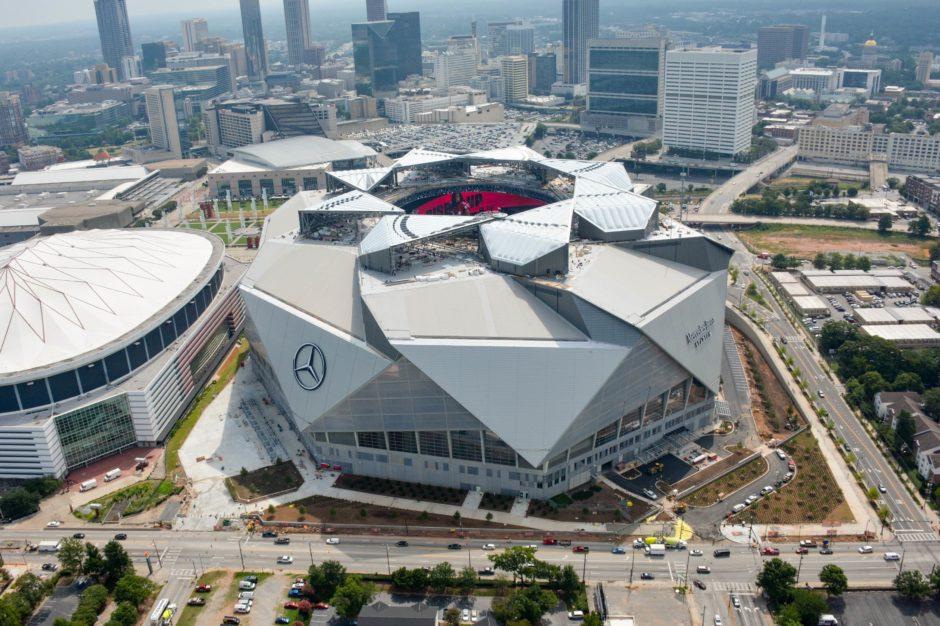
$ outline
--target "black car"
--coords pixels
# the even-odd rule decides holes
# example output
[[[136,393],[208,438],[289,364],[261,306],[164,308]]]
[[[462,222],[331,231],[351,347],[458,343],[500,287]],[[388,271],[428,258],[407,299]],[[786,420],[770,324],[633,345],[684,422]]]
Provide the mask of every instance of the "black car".
[[[114,540],[122,541],[127,539],[127,534],[125,533],[118,533],[114,536]]]
[[[52,563],[45,563],[40,567],[44,571],[48,571],[52,572],[56,571],[58,568],[57,564]]]
[[[288,537],[280,537],[275,539],[274,544],[277,545],[286,545],[290,543],[290,538]]]
[[[486,567],[477,571],[478,575],[483,576],[491,576],[495,575],[495,570],[491,567]]]
[[[655,576],[651,573],[646,572],[642,572],[640,576],[641,580],[654,580]]]
[[[702,590],[706,590],[706,585],[702,580],[698,579],[693,579],[693,584],[698,588]]]
[[[77,532],[73,534],[72,537],[76,539],[83,539],[85,538],[85,534],[80,532]]]
[[[263,538],[276,538],[278,535],[278,533],[274,531],[265,531],[261,534]]]
[[[401,540],[396,543],[397,548],[398,547],[407,547],[409,546],[409,542],[405,540]]]
[[[460,550],[464,547],[461,544],[457,543],[452,543],[447,546],[449,550]]]

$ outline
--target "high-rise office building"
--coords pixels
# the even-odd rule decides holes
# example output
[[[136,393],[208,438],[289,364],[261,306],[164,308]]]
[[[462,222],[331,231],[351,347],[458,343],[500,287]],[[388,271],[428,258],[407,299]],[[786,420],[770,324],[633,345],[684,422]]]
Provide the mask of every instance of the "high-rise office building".
[[[284,9],[289,63],[293,66],[298,66],[305,63],[305,51],[312,46],[310,34],[310,20],[308,0],[284,0]]]
[[[807,25],[776,25],[775,26],[761,27],[758,32],[758,67],[763,68],[773,67],[777,63],[792,59],[803,59],[807,57],[810,33]]]
[[[731,156],[748,152],[750,147],[751,131],[755,115],[755,91],[757,76],[757,51],[753,49],[739,50],[714,48],[667,50],[665,56],[663,123],[663,145],[692,153],[713,153]]]
[[[929,51],[923,51],[918,56],[915,71],[915,77],[918,82],[925,84],[930,80],[931,76],[934,57],[933,53]]]
[[[267,56],[260,11],[259,0],[240,0],[240,7],[244,41],[247,59],[247,74],[251,80],[262,80],[267,73]]]
[[[152,146],[172,153],[178,158],[182,158],[182,148],[174,100],[174,87],[170,85],[157,85],[147,89],[144,93]]]
[[[181,24],[182,44],[185,51],[191,52],[196,51],[198,43],[207,39],[209,35],[207,21],[203,18],[196,18],[182,21]]]
[[[556,57],[554,53],[544,53],[540,54],[530,54],[528,58],[529,68],[529,89],[532,94],[537,95],[549,95],[553,84],[555,83],[557,75],[556,70]]]
[[[28,136],[19,96],[6,92],[0,92],[0,145],[7,146],[23,144],[28,142]]]
[[[422,61],[422,45],[420,23],[420,14],[416,12],[398,12],[396,13],[388,13],[388,20],[394,21],[394,37],[397,41],[398,66],[399,70],[399,80],[411,75],[421,75],[423,70]]]
[[[587,79],[588,85],[587,108],[581,119],[582,127],[586,130],[632,136],[647,136],[654,133],[661,127],[662,113],[663,78],[665,63],[666,40],[660,36],[631,39],[597,39],[589,41]]]
[[[506,44],[506,54],[513,55],[526,55],[531,54],[534,50],[534,29],[531,25],[517,24],[506,26],[505,34]]]
[[[366,0],[367,21],[384,21],[388,19],[387,0]]]
[[[563,0],[563,41],[565,57],[564,82],[570,84],[583,83],[586,79],[587,55],[587,46],[589,39],[597,39],[599,31],[599,0]]]
[[[141,47],[141,61],[142,71],[146,74],[155,70],[166,67],[166,45],[162,42],[144,43]]]
[[[442,52],[435,58],[434,77],[438,88],[445,88],[453,86],[468,86],[472,78],[477,74],[477,59],[473,48],[468,47],[454,47]]]
[[[134,55],[130,29],[125,0],[94,0],[95,9],[103,59],[111,68],[120,68],[124,57]]]
[[[124,80],[128,80],[134,78],[139,78],[141,75],[141,62],[140,57],[134,55],[132,56],[127,56],[122,58],[120,73]]]
[[[528,96],[528,60],[526,56],[518,55],[504,56],[500,58],[500,71],[504,84],[506,102],[510,103],[522,101]]]

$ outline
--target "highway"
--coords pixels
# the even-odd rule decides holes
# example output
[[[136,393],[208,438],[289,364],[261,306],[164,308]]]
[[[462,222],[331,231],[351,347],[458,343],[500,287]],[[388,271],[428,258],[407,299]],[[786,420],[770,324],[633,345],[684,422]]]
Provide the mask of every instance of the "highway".
[[[732,233],[722,233],[722,240],[737,250],[732,262],[739,267],[742,291],[751,279],[772,306],[773,314],[766,317],[766,331],[779,342],[781,338],[787,338],[787,350],[806,379],[816,404],[826,410],[833,421],[837,432],[851,448],[858,459],[858,466],[868,487],[883,485],[887,489],[882,501],[891,510],[892,528],[901,541],[938,541],[930,516],[909,493],[893,469],[842,396],[842,386],[828,376],[813,345],[807,343],[810,338],[791,323],[762,281],[753,279],[753,270],[746,277],[743,270],[752,270],[759,262]],[[817,395],[821,389],[824,397]]]
[[[787,165],[796,158],[798,147],[795,145],[779,149],[751,165],[746,169],[733,177],[716,189],[704,200],[699,211],[700,214],[720,214],[729,212],[731,203],[741,195],[773,172]]]
[[[402,566],[413,568],[449,562],[457,569],[466,565],[479,569],[491,565],[480,541],[471,541],[470,549],[448,550],[446,540],[409,538],[409,547],[395,547],[398,537],[341,537],[340,545],[327,545],[323,536],[292,534],[290,545],[274,545],[273,540],[234,531],[200,532],[142,530],[127,532],[129,538],[122,543],[142,571],[145,558],[149,554],[157,577],[186,578],[213,569],[305,571],[310,563],[331,559],[339,560],[353,573],[384,573]],[[666,557],[648,557],[627,545],[625,555],[612,554],[610,544],[590,544],[591,552],[586,555],[573,553],[570,547],[538,546],[539,559],[560,565],[572,565],[590,581],[631,581],[638,584],[670,586],[684,580],[687,567],[693,571],[692,576],[725,591],[750,589],[765,557],[748,546],[732,545],[730,558],[713,558],[713,544],[691,545],[703,551],[703,556],[692,556],[690,551],[667,551]],[[801,559],[792,544],[779,544],[780,557],[800,568],[800,582],[816,582],[819,571],[826,563],[836,563],[844,569],[851,584],[857,586],[888,586],[901,567],[929,572],[940,556],[940,543],[922,543],[904,553],[905,547],[895,542],[873,544],[873,554],[858,554],[856,543],[834,543],[835,555],[826,556],[813,549]],[[5,549],[2,556],[9,566],[25,564],[38,571],[42,563],[55,561],[54,554]],[[4,531],[0,535],[4,541],[34,542],[70,535],[72,530]],[[113,531],[85,530],[86,540],[102,547],[113,535]],[[905,554],[902,562],[886,562],[882,556],[887,550]],[[278,555],[294,556],[293,565],[276,565]],[[694,572],[700,564],[712,569],[707,575]],[[651,581],[639,581],[643,571],[656,577]],[[498,542],[500,550],[509,543]]]

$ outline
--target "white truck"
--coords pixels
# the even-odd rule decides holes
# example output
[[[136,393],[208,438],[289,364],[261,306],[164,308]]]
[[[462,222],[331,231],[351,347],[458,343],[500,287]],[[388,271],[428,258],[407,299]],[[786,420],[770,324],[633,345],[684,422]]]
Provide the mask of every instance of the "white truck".
[[[160,598],[154,605],[149,618],[150,626],[162,626],[162,618],[169,604],[169,600],[166,598]]]
[[[104,478],[104,482],[110,482],[118,478],[122,475],[122,470],[119,468],[114,468],[105,473]]]
[[[40,541],[37,545],[37,552],[58,552],[60,545],[60,541],[50,540],[48,541]]]
[[[646,552],[647,556],[652,557],[658,557],[666,555],[666,548],[665,544],[651,544],[646,547]]]
[[[80,492],[85,492],[95,488],[98,486],[97,479],[88,479],[90,480],[83,481],[80,485]]]

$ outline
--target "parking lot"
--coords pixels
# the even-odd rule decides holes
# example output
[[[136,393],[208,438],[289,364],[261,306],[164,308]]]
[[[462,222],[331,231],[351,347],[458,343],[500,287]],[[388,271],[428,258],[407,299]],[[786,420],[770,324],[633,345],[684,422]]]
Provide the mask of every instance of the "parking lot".
[[[535,148],[542,153],[550,152],[554,156],[570,153],[577,159],[587,159],[593,155],[602,153],[625,143],[623,138],[610,136],[588,134],[572,129],[550,129],[543,140],[539,142]]]
[[[29,622],[29,626],[50,626],[59,618],[69,619],[78,605],[80,592],[76,583],[71,585],[56,587],[52,594],[33,615]]]
[[[523,124],[512,122],[489,124],[394,124],[382,129],[353,134],[345,138],[360,141],[379,152],[388,153],[396,153],[419,147],[438,151],[463,153],[509,147],[524,143]]]
[[[867,626],[871,624],[882,624],[896,626],[940,626],[940,603],[933,599],[921,603],[902,600],[892,592],[867,591],[869,592],[848,592],[840,599],[835,599],[830,603],[832,612],[839,620],[841,626]]]

